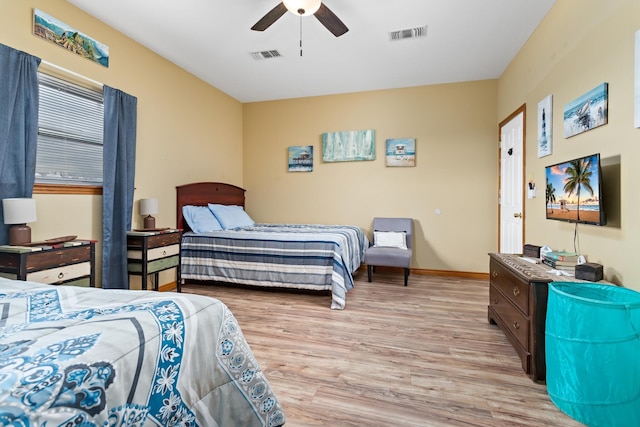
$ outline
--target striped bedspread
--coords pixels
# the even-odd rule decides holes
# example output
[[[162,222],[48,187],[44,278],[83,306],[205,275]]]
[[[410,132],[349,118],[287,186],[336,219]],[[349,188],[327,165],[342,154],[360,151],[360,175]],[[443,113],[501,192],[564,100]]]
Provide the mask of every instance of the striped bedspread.
[[[331,290],[332,298],[331,309],[344,309],[346,300],[346,293],[354,286],[352,274],[363,262],[365,251],[370,242],[359,227],[351,226],[263,224],[229,230],[195,234],[191,232],[183,234],[181,254],[181,279],[210,280],[265,287],[282,287],[313,290]]]

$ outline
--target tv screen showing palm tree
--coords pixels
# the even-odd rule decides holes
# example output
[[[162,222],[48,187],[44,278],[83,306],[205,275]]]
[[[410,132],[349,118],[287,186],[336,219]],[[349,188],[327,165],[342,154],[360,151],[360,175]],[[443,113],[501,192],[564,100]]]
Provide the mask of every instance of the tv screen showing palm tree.
[[[602,200],[602,177],[599,153],[583,157],[546,167],[546,218],[578,223],[601,225],[606,224]]]

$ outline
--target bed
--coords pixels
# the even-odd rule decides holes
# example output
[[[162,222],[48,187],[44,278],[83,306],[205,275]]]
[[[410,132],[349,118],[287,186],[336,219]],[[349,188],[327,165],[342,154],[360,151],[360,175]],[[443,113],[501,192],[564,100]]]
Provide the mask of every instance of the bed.
[[[25,426],[240,426],[273,426],[285,424],[282,408],[255,359],[233,315],[223,303],[215,299],[197,295],[48,285],[0,278],[0,425]]]
[[[177,186],[177,228],[184,230],[181,249],[181,277],[183,281],[188,280],[207,282],[226,282],[243,285],[277,288],[285,288],[331,292],[331,309],[344,309],[346,302],[346,293],[354,287],[353,274],[360,266],[369,243],[367,238],[359,227],[347,225],[289,224],[247,224],[236,228],[194,233],[183,214],[183,207],[221,205],[245,208],[245,189],[224,183],[202,182]]]

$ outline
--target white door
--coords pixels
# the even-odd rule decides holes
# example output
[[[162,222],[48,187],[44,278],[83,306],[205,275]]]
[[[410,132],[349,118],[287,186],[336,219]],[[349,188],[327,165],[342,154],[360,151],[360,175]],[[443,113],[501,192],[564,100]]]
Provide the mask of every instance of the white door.
[[[500,124],[500,157],[499,238],[499,252],[518,254],[523,252],[524,217],[523,206],[524,184],[523,172],[524,162],[524,128],[526,108],[523,106]]]

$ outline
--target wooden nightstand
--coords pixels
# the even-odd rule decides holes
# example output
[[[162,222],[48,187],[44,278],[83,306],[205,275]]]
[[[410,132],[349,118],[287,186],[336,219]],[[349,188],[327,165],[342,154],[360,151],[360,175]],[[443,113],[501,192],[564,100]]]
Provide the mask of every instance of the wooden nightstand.
[[[180,252],[181,230],[164,230],[162,231],[152,231],[148,232],[142,231],[137,232],[133,231],[127,233],[127,244],[128,274],[141,276],[142,289],[146,291],[147,287],[148,275],[153,273],[154,277],[153,287],[157,292],[158,288],[159,272],[176,267],[176,273],[177,291],[181,293],[180,274]]]
[[[13,279],[58,285],[62,284],[67,285],[95,287],[95,242],[81,240],[43,248],[34,247],[29,249],[5,246],[0,247],[0,276]]]

